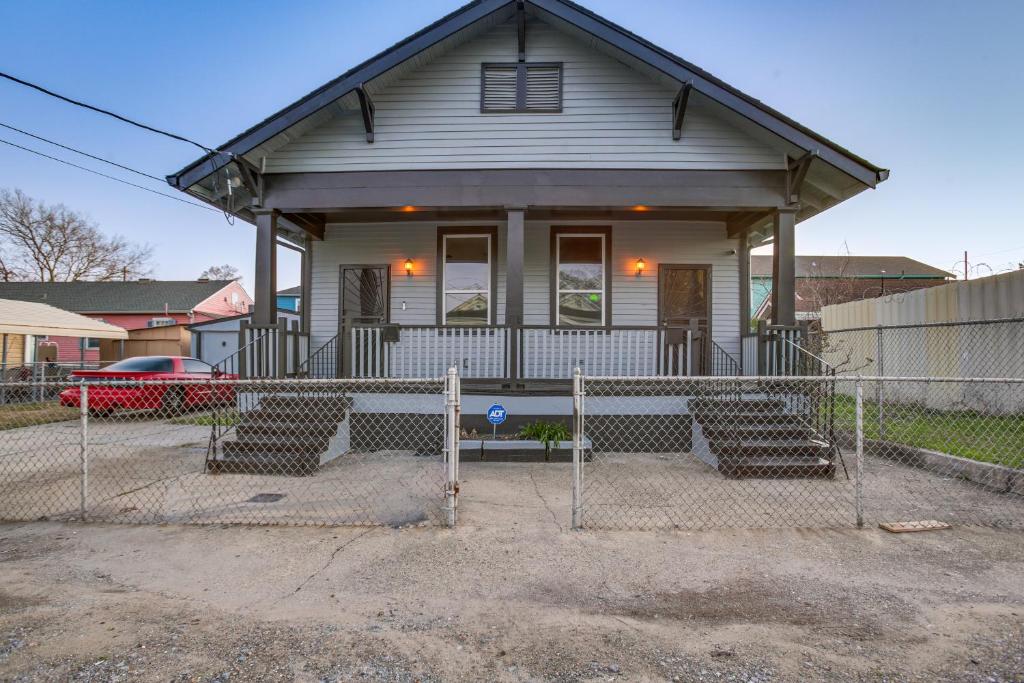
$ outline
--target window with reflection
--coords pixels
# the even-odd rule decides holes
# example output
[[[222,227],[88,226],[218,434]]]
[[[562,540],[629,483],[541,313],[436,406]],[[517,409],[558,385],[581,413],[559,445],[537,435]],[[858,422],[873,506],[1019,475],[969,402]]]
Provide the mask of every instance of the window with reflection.
[[[601,326],[605,324],[605,280],[606,276],[605,245],[606,236],[602,234],[574,234],[557,234],[556,249],[557,324],[567,326]]]
[[[468,326],[488,324],[491,318],[492,295],[491,290],[491,235],[487,234],[443,235],[443,324]]]

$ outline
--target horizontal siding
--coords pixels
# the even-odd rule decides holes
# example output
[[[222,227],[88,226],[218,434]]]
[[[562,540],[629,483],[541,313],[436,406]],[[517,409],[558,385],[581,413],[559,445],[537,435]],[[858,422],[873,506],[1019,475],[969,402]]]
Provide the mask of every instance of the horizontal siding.
[[[377,93],[369,86],[376,107],[374,144],[367,144],[360,113],[349,111],[309,131],[271,154],[266,161],[268,172],[297,172],[419,169],[498,168],[663,168],[686,169],[783,169],[782,154],[721,121],[695,97],[690,100],[682,140],[671,140],[671,105],[675,92],[536,19],[528,24],[528,60],[563,62],[563,109],[562,113],[484,114],[480,112],[480,63],[515,61],[516,39],[514,23],[508,22],[443,55]]]
[[[725,224],[712,222],[645,221],[601,223],[612,227],[612,324],[648,326],[657,324],[658,264],[712,264],[713,337],[732,356],[739,357],[739,267],[735,241],[727,238]],[[323,242],[314,242],[311,320],[314,349],[336,334],[338,325],[339,264],[392,264],[391,321],[408,325],[433,325],[436,321],[436,247],[437,223],[390,223],[365,225],[329,225]],[[527,221],[524,234],[524,323],[531,325],[549,324],[550,223]],[[498,224],[498,323],[504,322],[505,280],[505,224]],[[643,277],[635,277],[635,259],[642,257],[649,266]],[[407,257],[414,260],[414,276],[405,276],[403,266]],[[452,227],[467,225],[444,223]],[[562,222],[558,225],[583,225]]]

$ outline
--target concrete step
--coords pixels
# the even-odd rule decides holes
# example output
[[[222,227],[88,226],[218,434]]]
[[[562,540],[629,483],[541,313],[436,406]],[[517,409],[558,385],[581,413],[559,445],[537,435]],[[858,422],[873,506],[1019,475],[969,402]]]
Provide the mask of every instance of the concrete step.
[[[828,442],[813,439],[744,439],[736,441],[713,441],[709,443],[713,453],[720,458],[746,458],[750,459],[773,458],[818,458],[827,457],[831,451]]]
[[[300,439],[306,437],[329,438],[337,432],[339,422],[332,421],[298,422],[287,422],[252,420],[246,420],[236,428],[236,433],[239,440],[262,437],[281,437],[291,439]]]
[[[835,463],[823,458],[745,457],[737,458],[719,457],[718,470],[728,478],[757,478],[774,479],[811,478],[832,479],[835,475]]]
[[[695,414],[714,414],[746,412],[753,413],[778,413],[783,411],[784,403],[781,399],[745,398],[730,398],[726,399],[710,398],[698,398],[690,402],[690,411]]]
[[[243,419],[248,422],[268,424],[275,423],[323,423],[332,422],[336,424],[344,420],[348,413],[343,409],[333,409],[313,408],[302,410],[286,407],[261,407],[255,410],[243,414]]]
[[[306,455],[295,454],[284,456],[274,453],[231,453],[227,449],[219,459],[207,461],[207,470],[212,473],[234,473],[299,476],[307,476],[316,473],[320,465],[320,454]]]
[[[255,436],[223,441],[221,445],[224,455],[255,454],[261,454],[277,456],[291,456],[296,455],[303,456],[314,455],[318,456],[325,451],[330,441],[329,437],[316,437],[290,438],[266,436]]]
[[[721,426],[725,427],[745,425],[758,426],[801,426],[811,424],[811,417],[807,415],[798,413],[771,413],[744,411],[740,411],[732,413],[717,413],[713,414],[701,413],[695,415],[694,419],[704,428]]]
[[[754,422],[719,423],[702,426],[703,435],[710,441],[721,442],[732,442],[758,440],[799,440],[808,439],[814,436],[814,430],[807,425],[796,421],[788,423],[776,424],[765,424]]]

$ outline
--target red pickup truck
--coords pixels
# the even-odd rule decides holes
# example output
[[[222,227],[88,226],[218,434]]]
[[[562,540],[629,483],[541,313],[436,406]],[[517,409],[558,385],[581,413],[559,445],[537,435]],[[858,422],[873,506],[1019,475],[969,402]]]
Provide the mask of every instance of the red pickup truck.
[[[117,409],[138,410],[160,410],[168,414],[175,414],[190,410],[233,403],[235,399],[235,388],[228,383],[204,384],[202,380],[237,379],[237,375],[223,373],[206,363],[194,358],[175,356],[146,356],[131,358],[117,362],[101,370],[72,372],[70,381],[88,384],[88,409],[94,413],[106,413]],[[60,402],[62,406],[81,407],[81,390],[79,386],[71,386],[60,393]],[[152,384],[136,384],[141,381],[160,382]]]

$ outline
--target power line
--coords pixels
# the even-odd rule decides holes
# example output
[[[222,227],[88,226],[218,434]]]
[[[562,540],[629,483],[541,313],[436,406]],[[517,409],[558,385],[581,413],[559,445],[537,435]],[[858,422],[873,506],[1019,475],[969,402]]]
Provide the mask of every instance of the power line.
[[[194,202],[140,185],[64,160],[0,138],[0,142],[10,146],[72,167],[152,193],[158,195],[193,206],[220,213],[222,211],[216,208]]]
[[[0,76],[6,79],[76,106],[82,107],[114,118],[123,122],[151,132],[193,145],[210,154],[213,154],[217,151],[183,136],[159,129],[139,122],[105,109],[59,94],[44,87],[0,71]]]
[[[16,132],[50,144],[104,163],[108,164],[153,180],[163,183],[164,179],[109,160],[54,141],[1,122],[0,126]]]

